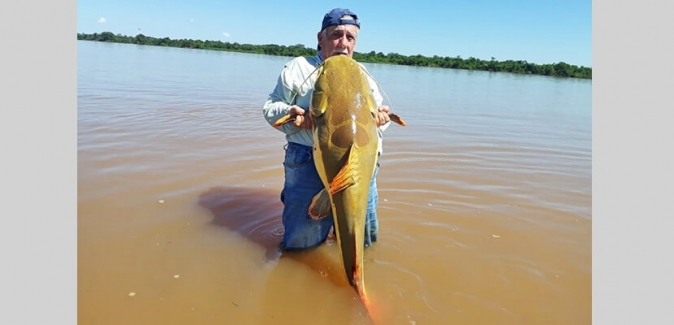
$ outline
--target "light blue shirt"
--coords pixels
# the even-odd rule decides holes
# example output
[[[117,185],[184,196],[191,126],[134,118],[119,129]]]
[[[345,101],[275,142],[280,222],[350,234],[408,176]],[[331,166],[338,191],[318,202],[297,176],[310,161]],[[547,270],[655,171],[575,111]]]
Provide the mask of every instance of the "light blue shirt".
[[[278,78],[277,85],[264,104],[263,109],[263,113],[268,123],[273,126],[276,121],[289,113],[291,105],[296,105],[306,110],[310,107],[311,96],[317,76],[314,72],[323,61],[320,52],[315,56],[310,58],[302,57],[297,57],[286,63]],[[313,146],[313,136],[311,130],[297,127],[290,122],[276,129],[286,134],[286,141],[292,142],[307,146]],[[383,99],[376,83],[366,72],[365,74],[378,107],[383,104]],[[389,126],[390,122],[379,127],[379,151],[381,154],[382,148],[382,132]],[[366,71],[365,67],[359,63],[364,71]]]

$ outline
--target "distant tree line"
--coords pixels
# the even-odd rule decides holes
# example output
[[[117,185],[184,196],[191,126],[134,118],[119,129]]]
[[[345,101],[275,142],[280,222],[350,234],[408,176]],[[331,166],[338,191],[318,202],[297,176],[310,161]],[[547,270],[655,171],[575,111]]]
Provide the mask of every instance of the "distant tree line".
[[[438,56],[428,57],[420,55],[407,56],[395,53],[385,53],[372,51],[368,53],[354,52],[353,58],[358,61],[365,62],[401,65],[459,69],[514,73],[588,79],[592,79],[592,69],[588,67],[580,67],[562,62],[551,64],[537,64],[519,60],[498,61],[493,57],[488,61],[471,57],[465,60],[459,56],[455,57],[442,57]],[[308,48],[301,44],[289,46],[271,44],[263,45],[242,44],[235,42],[208,41],[185,39],[156,38],[139,34],[135,36],[128,36],[106,32],[90,34],[78,33],[77,39],[82,40],[173,47],[240,52],[292,57],[301,56],[314,56],[317,52],[315,48]]]

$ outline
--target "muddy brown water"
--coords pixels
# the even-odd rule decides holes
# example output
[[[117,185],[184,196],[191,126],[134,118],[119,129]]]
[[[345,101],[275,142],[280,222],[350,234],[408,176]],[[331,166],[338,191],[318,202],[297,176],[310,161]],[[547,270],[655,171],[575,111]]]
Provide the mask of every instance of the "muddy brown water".
[[[283,180],[283,135],[265,123],[260,109],[287,58],[258,55],[78,41],[78,324],[371,324],[352,289],[347,285],[333,237],[316,250],[296,254],[279,253],[276,247],[283,233],[279,195]],[[468,71],[367,64],[369,70],[381,84],[394,111],[406,119],[408,127],[393,125],[386,131],[379,180],[380,241],[366,250],[365,276],[377,324],[591,324],[591,81]]]

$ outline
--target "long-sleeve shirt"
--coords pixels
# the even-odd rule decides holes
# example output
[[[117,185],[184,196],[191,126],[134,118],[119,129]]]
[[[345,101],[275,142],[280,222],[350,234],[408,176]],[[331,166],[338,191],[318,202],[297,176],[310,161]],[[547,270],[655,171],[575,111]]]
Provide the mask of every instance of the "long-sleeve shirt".
[[[314,57],[310,58],[302,57],[298,57],[293,59],[286,64],[280,74],[275,88],[268,98],[263,107],[263,113],[268,123],[273,126],[276,121],[289,113],[291,105],[296,105],[306,110],[310,107],[310,101],[317,75],[314,71],[323,61],[319,53]],[[276,129],[286,134],[286,141],[292,142],[307,146],[313,146],[313,138],[311,129],[304,129],[297,127],[292,123],[287,123]],[[369,84],[377,106],[382,105],[383,99],[379,91],[376,83],[370,76],[366,74],[366,78]],[[379,151],[380,155],[382,151],[382,132],[391,124],[389,122],[379,127]],[[366,68],[359,63],[364,70]]]

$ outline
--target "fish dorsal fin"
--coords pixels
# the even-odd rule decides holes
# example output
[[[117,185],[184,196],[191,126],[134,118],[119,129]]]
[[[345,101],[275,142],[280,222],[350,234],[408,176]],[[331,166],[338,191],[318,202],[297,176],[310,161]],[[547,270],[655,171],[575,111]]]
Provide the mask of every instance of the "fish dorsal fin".
[[[341,169],[338,173],[333,179],[330,184],[329,192],[331,196],[332,195],[349,187],[355,184],[360,180],[360,176],[357,172],[357,167],[360,163],[358,155],[354,154],[354,144],[349,149],[348,157],[345,163]]]

